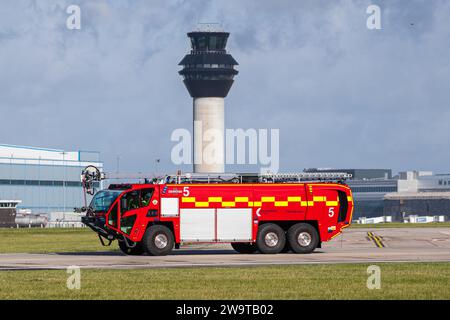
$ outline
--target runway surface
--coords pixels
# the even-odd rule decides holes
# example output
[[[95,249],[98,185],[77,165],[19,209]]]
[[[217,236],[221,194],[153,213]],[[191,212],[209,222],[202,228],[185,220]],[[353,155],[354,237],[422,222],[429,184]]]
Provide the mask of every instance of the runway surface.
[[[64,269],[70,266],[78,266],[82,268],[154,268],[214,266],[219,267],[266,265],[286,265],[328,263],[364,263],[387,262],[450,262],[450,228],[399,228],[365,229],[356,228],[346,230],[342,235],[327,243],[313,253],[304,255],[291,253],[274,255],[254,254],[238,254],[228,245],[190,245],[174,251],[172,255],[160,257],[146,256],[126,256],[118,252],[95,252],[36,254],[21,253],[13,254],[0,254],[0,270],[55,269]]]

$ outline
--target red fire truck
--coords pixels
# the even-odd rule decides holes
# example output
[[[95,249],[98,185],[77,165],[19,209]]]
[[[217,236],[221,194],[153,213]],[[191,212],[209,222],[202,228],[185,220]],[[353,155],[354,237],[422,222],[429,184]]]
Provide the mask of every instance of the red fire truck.
[[[297,253],[310,253],[323,243],[340,234],[351,222],[353,203],[351,189],[343,183],[350,175],[343,173],[300,173],[301,174],[203,176],[192,174],[169,176],[151,182],[139,184],[111,184],[107,190],[97,191],[87,209],[83,222],[96,232],[104,245],[109,245],[116,238],[123,253],[134,255],[146,253],[150,255],[167,255],[174,249],[185,243],[229,243],[238,253],[253,253],[257,251],[267,254],[273,254],[290,251]],[[84,184],[88,191],[92,191],[92,182],[101,179],[102,173],[87,170],[82,176]]]

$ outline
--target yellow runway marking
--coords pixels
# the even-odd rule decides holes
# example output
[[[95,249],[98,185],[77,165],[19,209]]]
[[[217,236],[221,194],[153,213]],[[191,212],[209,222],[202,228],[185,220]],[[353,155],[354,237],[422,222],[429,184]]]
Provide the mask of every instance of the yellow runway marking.
[[[367,234],[369,239],[373,241],[377,247],[381,248],[385,247],[385,246],[382,240],[379,236],[374,234],[375,233],[369,232]]]

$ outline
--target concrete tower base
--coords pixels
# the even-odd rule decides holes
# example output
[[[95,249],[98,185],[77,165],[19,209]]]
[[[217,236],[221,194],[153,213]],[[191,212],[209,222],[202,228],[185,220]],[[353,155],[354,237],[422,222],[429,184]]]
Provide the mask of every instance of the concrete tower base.
[[[194,98],[193,103],[194,135],[193,143],[194,173],[222,173],[225,171],[224,160],[224,98],[208,97],[202,98]]]

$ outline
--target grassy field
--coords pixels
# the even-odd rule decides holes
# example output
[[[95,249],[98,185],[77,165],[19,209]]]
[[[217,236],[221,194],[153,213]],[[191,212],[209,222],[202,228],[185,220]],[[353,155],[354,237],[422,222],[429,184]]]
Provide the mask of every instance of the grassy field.
[[[404,263],[402,264],[378,264],[381,269],[381,289],[369,290],[366,286],[368,265],[362,264],[277,266],[265,267],[213,268],[140,269],[126,270],[81,270],[81,290],[68,290],[66,284],[68,275],[65,270],[37,271],[0,271],[0,299],[213,299],[450,299],[450,263]]]
[[[27,229],[0,229],[0,253],[38,253],[61,252],[105,251],[110,250],[117,250],[117,243],[115,242],[109,247],[103,247],[100,243],[96,234],[88,228],[68,229],[47,229],[35,228]]]

